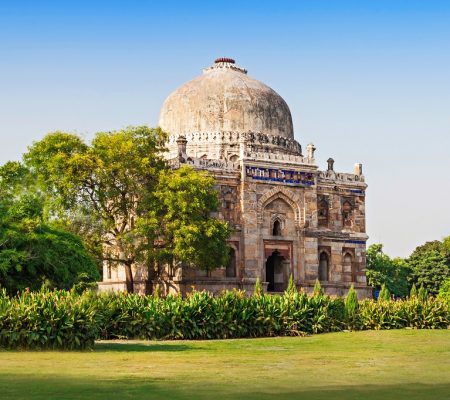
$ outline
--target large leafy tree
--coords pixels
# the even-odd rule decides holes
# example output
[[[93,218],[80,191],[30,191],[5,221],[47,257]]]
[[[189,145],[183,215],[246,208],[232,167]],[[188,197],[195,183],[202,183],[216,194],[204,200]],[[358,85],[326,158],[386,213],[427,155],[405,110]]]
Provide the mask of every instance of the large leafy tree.
[[[60,132],[51,133],[42,140],[32,145],[25,157],[26,164],[35,175],[49,197],[54,199],[52,205],[55,211],[65,215],[69,222],[74,216],[84,215],[91,228],[93,220],[98,223],[99,235],[103,243],[103,259],[122,264],[125,268],[128,292],[133,292],[132,264],[144,259],[153,242],[153,236],[141,237],[139,227],[145,225],[148,234],[152,232],[155,221],[149,218],[155,199],[152,194],[157,183],[159,174],[165,167],[161,154],[165,137],[161,129],[152,129],[143,126],[129,128],[114,132],[102,132],[97,134],[89,146],[77,135]]]
[[[372,244],[367,251],[367,280],[369,285],[375,288],[380,289],[384,284],[391,294],[392,293],[404,297],[408,295],[409,291],[408,277],[409,277],[411,271],[408,265],[403,259],[397,258],[393,259],[383,252],[383,248],[382,244]]]
[[[179,169],[162,171],[155,193],[158,206],[156,210],[158,222],[157,236],[161,245],[157,248],[157,256],[158,260],[172,265],[178,262],[205,270],[211,270],[224,265],[228,262],[229,250],[225,244],[230,234],[228,223],[211,217],[211,213],[217,211],[219,202],[217,193],[214,188],[215,182],[214,178],[207,173],[195,171],[190,166],[184,166]]]
[[[102,253],[99,225],[102,223],[93,218],[89,213],[75,212],[67,213],[59,204],[57,199],[50,193],[44,193],[36,178],[36,174],[22,163],[15,161],[9,161],[0,167],[0,200],[6,204],[19,199],[23,196],[34,196],[40,199],[42,210],[42,218],[46,225],[60,231],[66,231],[82,238],[85,246],[90,256],[96,262],[98,270],[101,271]]]
[[[427,289],[429,293],[436,294],[440,291],[438,290],[445,280],[450,278],[450,255],[449,236],[442,241],[434,241],[428,242],[423,245],[416,248],[407,261],[412,271],[411,280],[417,286],[423,286]]]
[[[99,274],[95,264],[88,254],[82,242],[77,236],[45,224],[43,217],[43,201],[38,195],[23,195],[18,199],[0,199],[0,286],[4,287],[11,293],[28,287],[33,290],[37,289],[44,285],[51,288],[70,288],[80,280],[97,281]]]
[[[85,143],[79,136],[61,132],[52,133],[31,146],[24,158],[27,166],[49,200],[49,209],[63,224],[74,226],[73,220],[80,224],[78,231],[101,240],[103,260],[120,264],[125,267],[128,292],[133,292],[133,281],[132,266],[138,262],[152,266],[162,261],[173,265],[178,261],[206,269],[217,267],[225,262],[226,242],[229,232],[226,224],[211,217],[210,213],[217,209],[217,195],[213,189],[214,183],[213,178],[188,168],[172,171],[167,168],[162,156],[166,136],[161,130],[142,126],[128,128],[114,132],[103,132],[96,134],[91,144]]]

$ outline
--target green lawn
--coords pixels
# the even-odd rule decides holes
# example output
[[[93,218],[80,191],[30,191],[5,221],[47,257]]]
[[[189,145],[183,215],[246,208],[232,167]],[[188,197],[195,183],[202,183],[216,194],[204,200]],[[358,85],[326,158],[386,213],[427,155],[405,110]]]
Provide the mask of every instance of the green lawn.
[[[450,330],[431,331],[397,330],[326,334],[307,337],[228,340],[218,341],[126,342],[99,342],[94,352],[0,352],[0,399],[215,399],[344,399],[421,399],[450,399]]]

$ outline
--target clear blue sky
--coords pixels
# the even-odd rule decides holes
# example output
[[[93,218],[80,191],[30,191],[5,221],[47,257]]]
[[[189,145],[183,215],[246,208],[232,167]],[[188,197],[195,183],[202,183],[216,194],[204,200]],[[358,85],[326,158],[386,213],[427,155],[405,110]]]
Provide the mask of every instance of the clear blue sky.
[[[310,142],[316,144],[319,164],[324,168],[326,158],[333,156],[337,170],[350,173],[355,162],[362,162],[369,187],[366,195],[369,242],[382,242],[390,255],[407,256],[415,246],[450,234],[450,1],[415,0],[329,1],[130,1],[40,1],[0,0],[0,163],[20,157],[30,143],[57,129],[77,132],[89,138],[94,132],[140,124],[156,125],[161,104],[167,95],[180,84],[196,76],[218,56],[232,57],[254,77],[268,84],[284,97],[291,109],[297,138],[304,146]]]

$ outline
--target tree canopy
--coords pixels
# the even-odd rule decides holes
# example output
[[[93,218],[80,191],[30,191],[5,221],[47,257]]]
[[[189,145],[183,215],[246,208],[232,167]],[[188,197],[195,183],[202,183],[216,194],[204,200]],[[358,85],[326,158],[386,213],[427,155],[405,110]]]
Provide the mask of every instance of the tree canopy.
[[[375,288],[380,289],[385,286],[389,292],[399,296],[404,297],[409,294],[409,290],[408,277],[410,273],[410,269],[407,263],[403,260],[399,258],[390,258],[387,254],[383,253],[383,246],[380,244],[372,244],[367,251],[367,281],[369,285]]]
[[[416,284],[416,286],[422,286],[430,293],[436,295],[444,281],[450,278],[450,247],[448,246],[450,237],[446,237],[443,241],[436,241],[428,242],[421,246],[418,246],[407,260],[407,262],[411,269],[411,273],[410,280]]]
[[[405,259],[397,258],[391,258],[383,252],[383,246],[380,244],[374,244],[369,247],[367,251],[367,280],[369,285],[378,289],[385,285],[389,292],[402,297],[407,296],[412,286],[421,287],[429,293],[435,295],[438,293],[440,288],[446,280],[450,278],[450,236],[440,241],[432,241],[417,247],[409,257]]]
[[[81,280],[95,281],[99,279],[99,274],[95,265],[79,237],[44,223],[42,200],[38,196],[25,195],[17,200],[0,200],[0,285],[12,293],[26,288],[37,290],[43,285],[52,288],[63,288],[68,289]]]
[[[211,212],[217,211],[218,205],[218,196],[214,189],[215,179],[206,172],[197,172],[188,166],[184,166],[177,170],[169,170],[161,172],[155,195],[158,201],[159,224],[156,236],[161,239],[163,244],[160,248],[159,259],[171,263],[176,261],[205,270],[211,270],[224,265],[228,262],[229,251],[225,244],[230,232],[227,222],[210,217]]]
[[[98,242],[102,247],[101,256],[103,260],[120,264],[125,266],[128,291],[133,291],[132,265],[139,262],[150,267],[159,262],[175,263],[179,262],[204,269],[212,269],[224,264],[228,253],[226,241],[229,235],[228,224],[211,217],[211,213],[217,210],[218,200],[213,178],[206,173],[197,172],[187,166],[175,171],[168,169],[163,157],[166,135],[162,130],[141,126],[123,129],[119,131],[97,133],[91,143],[86,143],[77,135],[61,132],[52,133],[32,145],[24,157],[26,167],[35,179],[48,201],[47,206],[62,227],[77,227],[77,232],[90,239],[91,247],[98,250]]]

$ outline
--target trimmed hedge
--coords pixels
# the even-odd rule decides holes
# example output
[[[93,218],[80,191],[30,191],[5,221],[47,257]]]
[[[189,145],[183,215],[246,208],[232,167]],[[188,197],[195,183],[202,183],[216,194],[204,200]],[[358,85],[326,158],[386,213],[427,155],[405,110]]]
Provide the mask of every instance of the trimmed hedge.
[[[86,292],[80,295],[73,292],[44,290],[36,293],[25,292],[14,297],[8,297],[5,291],[0,292],[0,347],[11,349],[23,348],[30,349],[85,349],[93,347],[95,339],[219,339],[232,338],[299,335],[346,330],[417,328],[433,329],[446,328],[450,325],[449,305],[440,299],[429,298],[424,301],[416,298],[398,301],[382,301],[364,300],[352,306],[352,310],[346,310],[350,303],[340,298],[331,298],[318,292],[313,297],[297,291],[286,292],[283,296],[259,294],[248,297],[241,291],[227,291],[217,298],[205,292],[195,292],[184,298],[177,296],[160,297],[131,294],[97,294]]]

